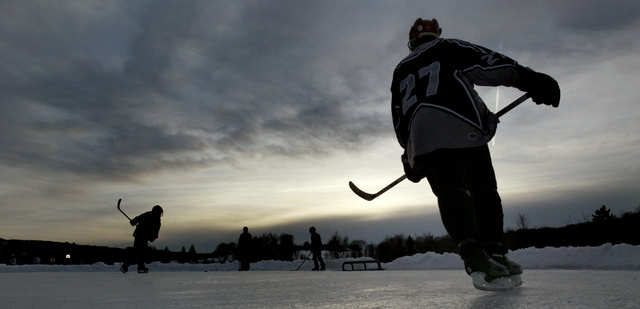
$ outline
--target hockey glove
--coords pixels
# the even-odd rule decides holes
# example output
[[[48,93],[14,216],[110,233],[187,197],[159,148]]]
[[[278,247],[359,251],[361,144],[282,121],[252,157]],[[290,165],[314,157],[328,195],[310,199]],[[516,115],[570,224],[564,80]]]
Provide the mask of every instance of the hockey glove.
[[[407,158],[406,153],[401,156],[401,158],[405,174],[409,180],[415,183],[419,183],[423,176],[416,172],[410,165]]]
[[[554,107],[558,107],[560,98],[560,89],[558,84],[555,79],[548,75],[547,74],[531,71],[526,78],[526,85],[527,91],[531,96],[533,101],[537,104],[541,104],[550,105]]]

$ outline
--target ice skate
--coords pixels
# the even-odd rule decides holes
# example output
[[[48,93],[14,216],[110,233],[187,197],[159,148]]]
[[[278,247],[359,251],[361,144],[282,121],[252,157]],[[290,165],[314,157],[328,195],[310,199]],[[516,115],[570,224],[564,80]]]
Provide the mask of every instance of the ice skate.
[[[510,276],[494,278],[490,281],[487,280],[488,276],[481,272],[474,272],[470,274],[474,287],[480,290],[489,291],[507,291],[512,289],[516,286]]]
[[[465,268],[468,274],[471,276],[474,287],[481,290],[487,290],[498,291],[511,289],[514,287],[514,283],[509,278],[510,275],[506,267],[497,262],[489,257],[483,252],[484,257],[481,256],[465,262]]]
[[[514,273],[510,272],[510,267],[504,265],[485,254],[487,260],[482,260],[481,256],[476,261],[465,262],[465,266],[467,271],[471,277],[474,287],[480,290],[489,291],[506,291],[522,285],[521,275],[522,271],[518,264],[514,263],[513,267]]]
[[[460,253],[464,263],[466,272],[471,276],[474,287],[481,290],[496,291],[500,291],[512,289],[514,287],[514,283],[509,279],[510,274],[508,268],[487,255],[485,251],[472,242],[468,242],[460,244]]]
[[[504,255],[500,254],[492,254],[491,257],[493,259],[506,267],[509,273],[509,278],[514,286],[514,287],[522,286],[522,281],[521,276],[523,272],[522,266],[508,258]]]

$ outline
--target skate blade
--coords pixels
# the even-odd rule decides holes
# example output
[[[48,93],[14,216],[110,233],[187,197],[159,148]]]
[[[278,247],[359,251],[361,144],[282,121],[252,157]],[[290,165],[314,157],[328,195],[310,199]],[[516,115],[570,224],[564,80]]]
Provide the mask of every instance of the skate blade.
[[[485,291],[507,291],[512,289],[516,286],[512,280],[508,277],[500,277],[495,279],[491,281],[486,281],[484,272],[475,272],[470,275],[472,278],[472,282],[475,288]]]
[[[519,274],[517,275],[513,275],[508,277],[511,281],[514,287],[518,287],[522,285],[523,281],[522,282],[521,275]]]

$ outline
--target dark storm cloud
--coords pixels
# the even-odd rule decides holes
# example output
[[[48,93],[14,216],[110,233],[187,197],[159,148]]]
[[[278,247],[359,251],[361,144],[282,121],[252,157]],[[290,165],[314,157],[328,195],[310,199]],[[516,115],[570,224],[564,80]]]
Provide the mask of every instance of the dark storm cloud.
[[[154,102],[147,100],[151,95],[163,95],[163,87],[155,78],[153,70],[164,66],[162,55],[152,53],[136,54],[145,47],[134,41],[128,43],[133,46],[129,61],[122,60],[124,68],[121,72],[110,67],[109,53],[122,53],[126,40],[116,30],[140,32],[132,27],[121,29],[120,23],[126,24],[128,16],[121,12],[90,18],[81,14],[90,14],[106,9],[100,5],[84,5],[67,2],[63,5],[47,2],[6,2],[4,6],[1,53],[7,61],[2,64],[5,73],[0,88],[6,100],[0,105],[2,122],[7,126],[1,138],[4,148],[0,157],[5,164],[40,169],[46,169],[104,177],[121,177],[169,165],[181,165],[182,161],[169,155],[204,150],[204,141],[182,131],[172,132],[165,126],[140,119],[140,114],[154,109]],[[147,16],[141,18],[141,23],[155,18]],[[144,34],[137,34],[137,40],[144,40]],[[26,22],[31,17],[40,23]],[[131,8],[113,9],[125,11]],[[112,45],[101,40],[111,41]]]
[[[198,167],[224,160],[279,155],[290,157],[313,156],[340,150],[360,150],[372,140],[392,136],[388,107],[390,75],[394,64],[406,54],[406,31],[412,19],[419,16],[437,16],[445,28],[445,35],[469,40],[498,49],[504,44],[509,53],[537,52],[535,62],[552,61],[579,49],[595,35],[589,31],[608,30],[608,36],[625,31],[637,24],[640,6],[634,1],[620,1],[610,4],[599,1],[576,1],[533,3],[526,1],[453,2],[436,6],[431,3],[347,2],[314,2],[282,1],[274,2],[182,1],[127,1],[93,2],[8,1],[0,4],[0,67],[4,74],[0,76],[2,144],[0,159],[3,164],[110,178],[126,178],[163,169]],[[598,50],[602,44],[629,44],[628,35],[616,39],[596,41],[584,49]]]
[[[523,105],[500,132],[499,145],[509,145],[509,152],[495,158],[512,160],[520,166],[572,157],[557,164],[545,182],[577,182],[574,177],[606,184],[617,173],[626,174],[624,184],[637,183],[637,144],[628,132],[636,132],[634,78],[640,8],[639,1],[381,1],[82,1],[0,1],[0,165],[5,181],[0,184],[0,196],[5,203],[4,218],[19,227],[34,230],[24,218],[34,218],[44,226],[69,208],[104,207],[100,204],[77,206],[87,200],[113,199],[111,190],[134,191],[130,181],[164,170],[183,170],[275,156],[289,159],[328,158],[327,170],[332,168],[330,154],[341,151],[371,151],[370,142],[394,140],[389,110],[389,84],[394,65],[407,54],[406,43],[409,25],[417,17],[438,17],[446,36],[467,40],[507,54],[523,64],[557,77],[564,92],[560,109],[538,118]],[[619,205],[608,205],[617,210],[625,209],[637,190],[616,184],[594,196],[575,191],[550,192],[545,199],[530,196],[505,204],[505,215],[513,218],[516,210],[528,216],[533,224],[560,224],[579,213],[612,199]],[[254,230],[292,233],[305,240],[307,226],[314,223],[327,236],[348,226],[348,237],[377,240],[396,233],[443,232],[438,218],[413,214],[382,219],[374,224],[356,216],[323,218]],[[167,242],[186,244],[191,240],[206,244],[211,239],[236,240],[239,231],[182,229],[178,227],[165,235]],[[612,125],[605,110],[594,106],[615,106],[630,121]],[[83,218],[108,216],[108,211],[78,211]],[[95,180],[116,180],[114,188],[89,186]],[[165,193],[186,196],[179,188],[168,188]],[[607,153],[588,147],[602,141]],[[138,196],[153,199],[156,191],[146,191]],[[542,133],[523,141],[523,136],[535,130]]]
[[[4,146],[0,158],[4,164],[112,178],[122,178],[163,168],[181,168],[207,164],[239,154],[250,157],[256,154],[297,156],[331,152],[336,148],[357,147],[369,137],[388,130],[378,115],[357,114],[345,107],[349,96],[369,86],[352,82],[341,84],[347,91],[336,95],[329,80],[359,71],[342,62],[326,69],[323,54],[332,49],[326,36],[318,32],[317,22],[307,15],[315,9],[293,5],[274,6],[264,3],[241,5],[210,2],[153,1],[149,2],[115,2],[108,4],[95,3],[7,2],[3,5],[0,56],[8,60],[1,63],[4,74],[0,81],[0,90],[5,98],[0,107],[4,131],[1,142]],[[347,66],[342,72],[331,71],[342,64]]]
[[[558,24],[567,28],[578,31],[591,32],[607,32],[611,31],[622,30],[637,23],[640,18],[640,2],[632,0],[614,1],[606,1],[588,0],[586,1],[570,1],[560,2],[556,17]]]

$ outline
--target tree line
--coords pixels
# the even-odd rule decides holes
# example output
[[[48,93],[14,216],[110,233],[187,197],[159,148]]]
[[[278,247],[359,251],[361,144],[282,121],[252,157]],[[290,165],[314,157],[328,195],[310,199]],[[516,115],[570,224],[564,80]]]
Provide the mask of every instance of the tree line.
[[[610,209],[605,205],[595,210],[590,221],[558,227],[548,227],[530,228],[524,215],[519,216],[517,229],[507,229],[504,234],[504,243],[508,250],[514,250],[532,247],[540,248],[549,247],[565,247],[598,246],[606,243],[640,245],[640,206],[634,211],[625,212],[619,217],[612,214]],[[441,253],[446,252],[457,253],[458,248],[451,238],[447,236],[435,237],[431,235],[425,235],[418,237],[405,236],[401,234],[392,237],[388,237],[378,245],[376,257],[383,262],[389,262],[399,257],[419,253],[432,252]]]
[[[604,205],[594,211],[590,221],[558,227],[548,227],[530,228],[524,215],[519,215],[517,228],[507,230],[504,235],[505,246],[511,250],[533,247],[596,246],[606,243],[640,245],[640,207],[634,211],[626,212],[618,217],[612,214],[609,208]],[[0,238],[0,264],[88,264],[103,262],[107,264],[122,262],[128,249],[55,242],[30,240],[6,240]],[[328,258],[355,257],[371,257],[383,262],[389,262],[399,257],[428,252],[442,253],[446,252],[457,253],[457,245],[450,237],[427,234],[419,236],[406,236],[402,234],[387,237],[378,244],[371,243],[361,240],[350,240],[336,232],[324,243],[323,248]],[[307,253],[310,247],[309,243],[305,242],[301,245],[295,243],[293,235],[266,233],[251,238],[250,262],[265,260],[279,260],[290,261],[300,258],[308,258],[302,254]],[[235,261],[237,257],[237,244],[233,242],[224,242],[217,245],[214,251],[200,254],[192,244],[187,250],[183,245],[180,251],[170,251],[167,247],[163,249],[151,248],[150,261],[189,263],[223,263]]]

